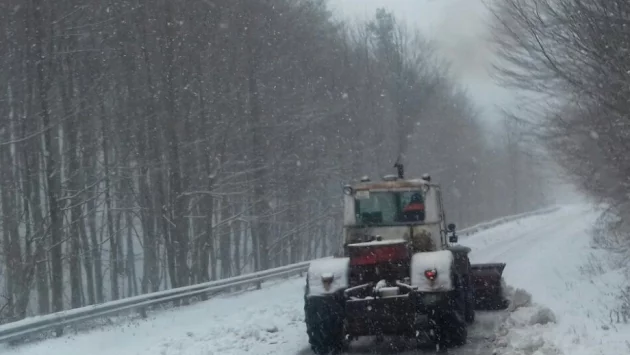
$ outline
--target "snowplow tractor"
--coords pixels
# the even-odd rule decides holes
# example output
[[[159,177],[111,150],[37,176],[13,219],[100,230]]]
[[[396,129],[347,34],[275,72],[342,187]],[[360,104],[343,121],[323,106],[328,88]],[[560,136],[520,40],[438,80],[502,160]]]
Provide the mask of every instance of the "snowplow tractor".
[[[308,270],[305,291],[305,321],[311,349],[317,354],[326,354],[344,351],[352,340],[362,336],[403,336],[415,339],[422,344],[432,342],[441,348],[461,346],[467,342],[467,326],[475,320],[475,310],[494,310],[508,307],[503,295],[502,275],[505,264],[471,264],[468,256],[471,249],[458,244],[454,224],[447,225],[439,185],[432,183],[426,174],[420,179],[404,179],[402,165],[397,163],[398,175],[390,175],[375,183],[366,178],[355,184],[344,186],[343,253],[333,258],[313,261]]]

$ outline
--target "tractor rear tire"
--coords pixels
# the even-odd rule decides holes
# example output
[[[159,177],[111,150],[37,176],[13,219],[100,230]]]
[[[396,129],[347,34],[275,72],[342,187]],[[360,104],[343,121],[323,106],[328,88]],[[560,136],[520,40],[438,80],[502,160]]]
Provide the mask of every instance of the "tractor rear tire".
[[[346,350],[348,344],[345,340],[344,327],[344,315],[342,303],[333,297],[310,297],[305,300],[305,318],[308,337],[311,348],[315,354],[322,355],[331,353],[335,354]]]

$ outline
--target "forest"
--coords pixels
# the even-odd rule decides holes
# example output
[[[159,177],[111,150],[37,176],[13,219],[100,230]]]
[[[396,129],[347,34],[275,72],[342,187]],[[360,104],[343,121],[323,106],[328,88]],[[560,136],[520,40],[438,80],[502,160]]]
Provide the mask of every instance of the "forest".
[[[588,196],[606,208],[595,229],[595,242],[623,256],[625,266],[630,244],[630,183],[627,178],[630,167],[630,105],[628,99],[630,92],[630,61],[627,54],[630,48],[630,34],[627,30],[630,20],[630,3],[622,0],[592,0],[587,2],[572,0],[505,0],[492,5],[494,42],[499,54],[496,77],[503,86],[516,90],[524,97],[528,97],[530,104],[527,112],[512,113],[511,121],[517,122],[534,137],[563,169],[564,176]]]
[[[484,114],[436,52],[429,38],[400,24],[392,14],[380,9],[367,23],[354,25],[335,19],[324,0],[55,0],[6,0],[0,3],[0,317],[1,323],[165,289],[204,282],[333,254],[340,246],[342,186],[365,175],[375,178],[392,172],[395,159],[403,155],[408,175],[427,173],[444,188],[447,216],[461,228],[500,216],[537,209],[549,203],[547,182],[522,140],[520,128],[509,121],[489,132],[483,121]]]

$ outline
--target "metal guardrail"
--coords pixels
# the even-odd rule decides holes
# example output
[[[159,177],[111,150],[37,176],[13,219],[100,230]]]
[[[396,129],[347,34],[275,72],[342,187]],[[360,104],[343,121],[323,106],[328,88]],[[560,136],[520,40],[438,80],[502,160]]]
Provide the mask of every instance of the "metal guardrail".
[[[204,283],[162,291],[155,292],[96,305],[78,308],[42,316],[32,317],[0,326],[0,343],[17,341],[36,334],[61,329],[66,326],[102,317],[111,316],[123,311],[137,311],[146,317],[146,307],[197,296],[229,290],[234,287],[261,283],[270,280],[306,272],[311,261],[307,261],[263,271]],[[556,211],[560,207],[552,207],[534,211],[500,218],[463,229],[457,233],[461,236],[467,236],[511,221],[536,215],[546,214]],[[58,335],[62,335],[59,330]]]
[[[484,230],[492,228],[502,224],[508,223],[516,220],[539,215],[548,214],[559,210],[562,206],[551,206],[543,209],[527,212],[509,216],[501,217],[487,222],[483,222],[479,224],[465,228],[457,232],[459,233],[457,234],[466,236],[480,232]]]
[[[189,286],[151,293],[90,306],[78,308],[42,316],[32,317],[0,326],[0,343],[18,340],[24,337],[47,331],[57,330],[65,326],[101,317],[110,316],[126,310],[138,310],[141,314],[145,312],[145,307],[205,294],[223,291],[235,287],[260,283],[270,280],[302,273],[307,271],[310,261],[298,263],[254,273]]]

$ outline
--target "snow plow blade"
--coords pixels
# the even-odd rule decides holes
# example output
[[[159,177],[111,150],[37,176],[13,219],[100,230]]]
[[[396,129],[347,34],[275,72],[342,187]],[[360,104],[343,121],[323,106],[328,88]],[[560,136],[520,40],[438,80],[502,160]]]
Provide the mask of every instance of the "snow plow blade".
[[[504,295],[504,286],[502,274],[507,263],[487,263],[485,264],[472,264],[471,269],[472,283],[474,288],[475,306],[475,310],[496,310],[507,309],[509,302]]]

